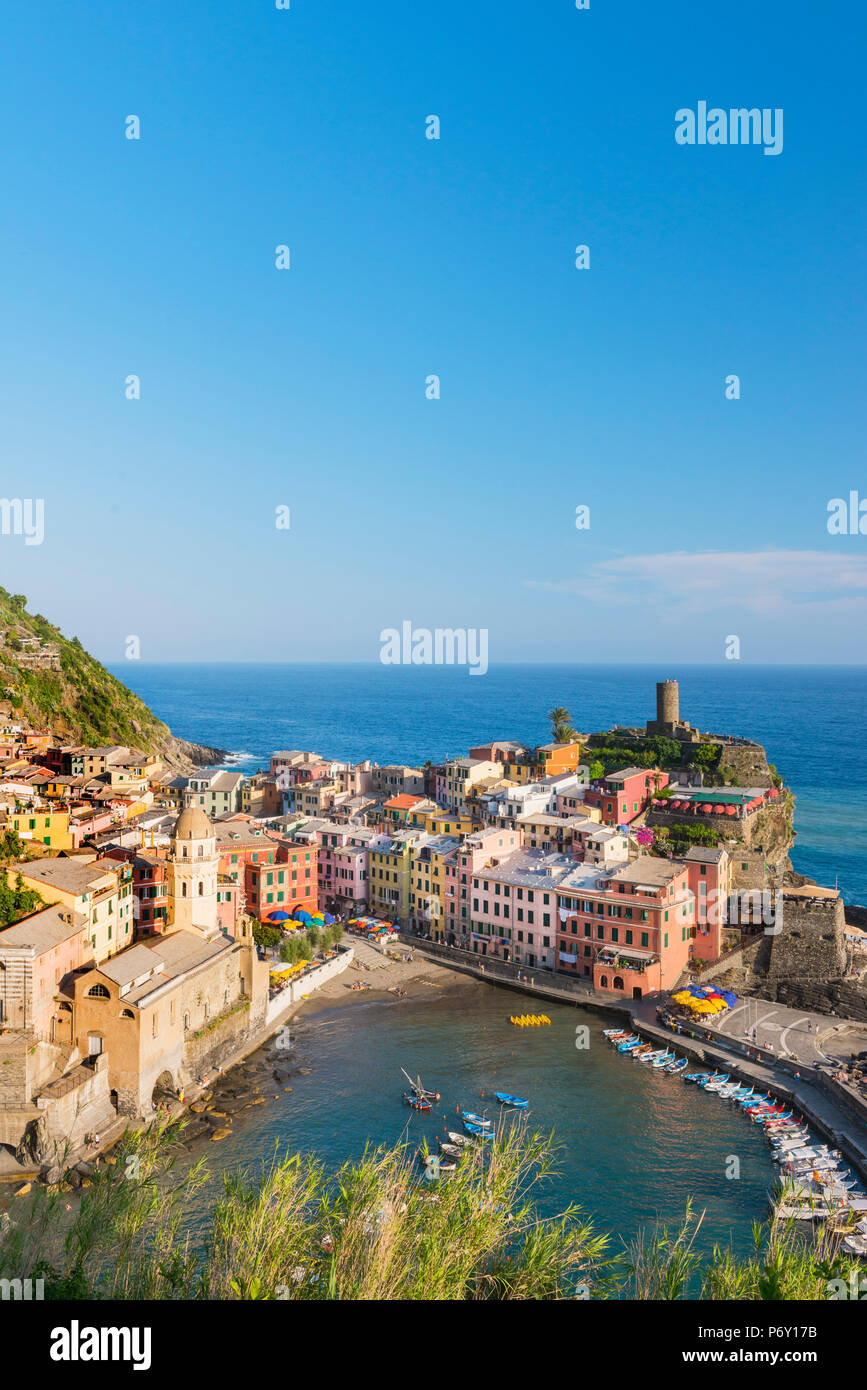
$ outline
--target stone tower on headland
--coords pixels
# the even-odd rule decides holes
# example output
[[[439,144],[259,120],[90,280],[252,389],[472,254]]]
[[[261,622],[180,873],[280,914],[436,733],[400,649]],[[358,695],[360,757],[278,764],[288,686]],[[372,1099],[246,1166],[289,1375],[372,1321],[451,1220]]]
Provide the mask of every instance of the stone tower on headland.
[[[681,721],[679,715],[679,687],[676,679],[669,678],[656,684],[656,720],[647,722],[646,731],[648,735],[662,735],[689,741],[697,738],[697,732],[693,730],[688,722]]]
[[[676,725],[679,719],[679,689],[677,680],[669,678],[663,682],[657,682],[656,689],[657,722],[662,725]]]

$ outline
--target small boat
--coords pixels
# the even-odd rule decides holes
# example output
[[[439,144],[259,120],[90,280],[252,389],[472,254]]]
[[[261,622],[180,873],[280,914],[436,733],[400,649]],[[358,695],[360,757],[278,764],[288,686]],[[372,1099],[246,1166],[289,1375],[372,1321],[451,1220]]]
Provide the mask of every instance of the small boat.
[[[482,1127],[465,1121],[464,1126],[467,1133],[478,1139],[490,1140],[493,1139],[493,1132]]]
[[[688,1063],[686,1058],[680,1058],[669,1062],[665,1069],[668,1074],[681,1074],[686,1068]]]
[[[430,1090],[423,1087],[420,1078],[416,1077],[415,1081],[402,1067],[400,1068],[410,1085],[410,1091],[417,1099],[435,1102],[439,1102],[441,1098],[440,1094],[434,1090]]]
[[[728,1074],[721,1074],[715,1073],[708,1081],[704,1083],[703,1089],[710,1091],[714,1091],[718,1090],[720,1086],[726,1085],[731,1079]]]
[[[441,1152],[453,1158],[459,1157],[462,1152],[461,1146],[439,1139],[437,1140]]]
[[[638,1058],[639,1061],[649,1063],[664,1055],[666,1049],[655,1049],[651,1048],[650,1050],[642,1053]]]
[[[685,1082],[701,1084],[710,1079],[712,1075],[711,1073],[703,1072],[698,1072],[696,1073],[691,1073],[684,1076]]]
[[[409,1093],[404,1093],[404,1099],[407,1104],[416,1111],[427,1112],[431,1111],[431,1103],[430,1101]]]
[[[461,1112],[462,1121],[484,1128],[488,1128],[491,1124],[491,1120],[486,1117],[480,1116],[472,1112]]]
[[[452,1131],[447,1131],[447,1138],[451,1143],[461,1149],[466,1148],[471,1146],[471,1141],[464,1135],[458,1132]]]
[[[796,1147],[806,1143],[813,1143],[814,1141],[808,1130],[804,1129],[789,1131],[773,1131],[769,1127],[765,1130],[773,1146],[782,1149]]]
[[[804,1159],[814,1159],[841,1158],[839,1151],[822,1148],[816,1149],[808,1147],[799,1148],[780,1151],[773,1154],[774,1161],[779,1162],[796,1161]]]
[[[667,1066],[672,1060],[673,1054],[667,1051],[665,1053],[657,1057],[653,1060],[652,1065],[655,1068],[659,1068]]]
[[[528,1107],[529,1103],[528,1099],[523,1098],[506,1093],[496,1092],[495,1097],[500,1104],[505,1106],[524,1109]]]
[[[632,1036],[617,1044],[617,1050],[620,1052],[629,1052],[642,1045],[640,1038],[636,1036]]]
[[[603,1035],[610,1039],[616,1037],[624,1036],[626,1031],[621,1027],[603,1029]]]

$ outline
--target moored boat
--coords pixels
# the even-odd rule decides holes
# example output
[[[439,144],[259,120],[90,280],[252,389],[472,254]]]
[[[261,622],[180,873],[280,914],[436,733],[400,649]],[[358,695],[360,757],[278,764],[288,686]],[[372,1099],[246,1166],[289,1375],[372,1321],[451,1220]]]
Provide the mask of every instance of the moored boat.
[[[431,1101],[422,1098],[413,1094],[408,1093],[404,1093],[404,1099],[407,1104],[416,1111],[427,1112],[431,1111]]]
[[[509,1107],[525,1109],[529,1104],[529,1100],[525,1098],[520,1097],[507,1093],[495,1092],[495,1097],[500,1104]]]
[[[493,1139],[493,1131],[465,1121],[464,1126],[465,1130],[476,1139],[490,1140]]]

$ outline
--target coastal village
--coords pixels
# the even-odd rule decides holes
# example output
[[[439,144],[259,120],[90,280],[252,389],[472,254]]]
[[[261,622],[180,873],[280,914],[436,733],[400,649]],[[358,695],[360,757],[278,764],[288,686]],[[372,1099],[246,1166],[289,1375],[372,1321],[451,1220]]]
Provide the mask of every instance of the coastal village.
[[[76,1154],[195,1091],[277,1029],[292,1004],[345,971],[352,954],[344,939],[387,936],[405,951],[419,949],[517,984],[567,986],[597,1003],[658,1000],[698,980],[821,1013],[867,1020],[864,912],[844,905],[837,888],[809,883],[790,866],[794,800],[758,743],[724,734],[700,733],[680,718],[677,682],[657,685],[655,715],[642,727],[581,735],[563,708],[551,711],[552,741],[533,747],[503,737],[469,748],[467,755],[421,766],[352,764],[305,750],[274,751],[268,768],[249,775],[223,765],[178,775],[157,756],[134,747],[69,745],[0,708],[0,1157],[57,1181],[65,1154]]]

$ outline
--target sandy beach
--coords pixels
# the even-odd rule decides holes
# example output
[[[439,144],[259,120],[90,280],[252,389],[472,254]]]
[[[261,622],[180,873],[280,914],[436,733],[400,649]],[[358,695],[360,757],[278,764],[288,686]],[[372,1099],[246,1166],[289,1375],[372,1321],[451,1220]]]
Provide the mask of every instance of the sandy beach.
[[[420,953],[415,953],[412,959],[393,960],[362,938],[345,938],[345,943],[353,947],[356,959],[343,974],[305,999],[295,1017],[311,1016],[321,1011],[352,1004],[390,1000],[402,997],[415,1000],[436,995],[463,982],[459,973],[448,969],[426,958]],[[397,990],[405,991],[405,996],[398,995]],[[351,988],[359,984],[366,987]]]

